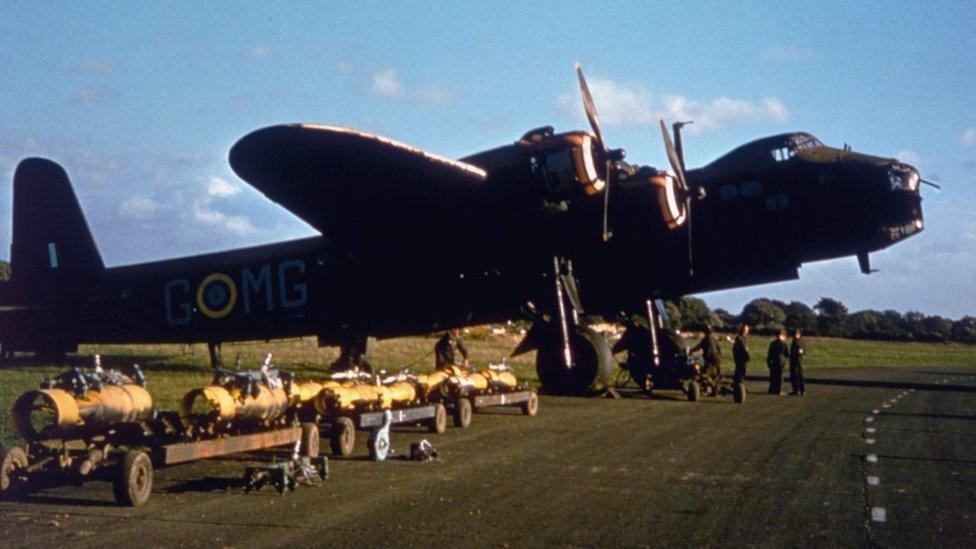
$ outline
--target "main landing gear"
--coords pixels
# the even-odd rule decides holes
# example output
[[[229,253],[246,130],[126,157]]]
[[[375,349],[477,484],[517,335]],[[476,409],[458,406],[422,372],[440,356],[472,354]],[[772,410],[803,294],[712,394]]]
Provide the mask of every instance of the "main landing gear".
[[[543,387],[548,393],[570,395],[584,395],[605,390],[609,385],[615,362],[610,345],[605,336],[582,323],[580,318],[583,314],[571,261],[554,256],[555,316],[543,315],[533,311],[535,317],[532,327],[514,352],[513,356],[537,349],[536,369]]]

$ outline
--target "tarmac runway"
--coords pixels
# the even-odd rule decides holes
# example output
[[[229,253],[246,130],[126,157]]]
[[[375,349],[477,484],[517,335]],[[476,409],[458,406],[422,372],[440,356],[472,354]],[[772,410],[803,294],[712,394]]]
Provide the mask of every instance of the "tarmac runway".
[[[976,368],[917,367],[810,371],[806,397],[769,396],[761,379],[750,379],[748,401],[739,407],[726,396],[689,404],[679,392],[663,392],[651,399],[629,394],[619,400],[543,397],[537,418],[522,417],[514,410],[479,412],[470,428],[432,436],[417,428],[394,431],[393,448],[405,453],[410,443],[428,437],[441,453],[440,463],[331,459],[331,478],[319,487],[305,487],[282,497],[272,490],[246,494],[241,490],[242,459],[223,459],[158,470],[152,499],[140,509],[114,506],[110,484],[100,482],[44,489],[15,502],[0,502],[0,538],[6,546],[207,546],[546,545],[611,546],[974,546],[976,542]],[[360,436],[356,455],[367,455]]]

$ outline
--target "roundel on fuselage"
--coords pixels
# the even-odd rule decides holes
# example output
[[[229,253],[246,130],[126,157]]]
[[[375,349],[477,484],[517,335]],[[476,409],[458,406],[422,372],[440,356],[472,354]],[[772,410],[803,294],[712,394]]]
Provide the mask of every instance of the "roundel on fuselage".
[[[198,308],[205,316],[215,319],[222,318],[231,312],[237,301],[237,288],[233,280],[227,275],[220,273],[213,273],[204,278],[199,285],[196,294],[196,300]]]

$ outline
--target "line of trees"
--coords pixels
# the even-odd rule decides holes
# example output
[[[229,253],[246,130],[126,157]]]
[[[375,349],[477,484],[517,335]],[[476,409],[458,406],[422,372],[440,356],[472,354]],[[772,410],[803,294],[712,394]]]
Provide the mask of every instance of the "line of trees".
[[[10,278],[10,267],[9,262],[0,260],[0,281],[8,281]]]
[[[760,297],[748,303],[737,316],[723,309],[711,310],[704,300],[692,296],[664,302],[670,318],[670,326],[677,329],[700,330],[707,324],[720,331],[733,331],[746,322],[758,333],[773,333],[783,329],[800,328],[805,334],[835,337],[896,341],[959,342],[976,343],[976,317],[968,316],[955,320],[936,315],[929,316],[913,310],[904,314],[893,310],[864,310],[850,313],[844,303],[824,296],[812,307],[798,301],[785,302]]]

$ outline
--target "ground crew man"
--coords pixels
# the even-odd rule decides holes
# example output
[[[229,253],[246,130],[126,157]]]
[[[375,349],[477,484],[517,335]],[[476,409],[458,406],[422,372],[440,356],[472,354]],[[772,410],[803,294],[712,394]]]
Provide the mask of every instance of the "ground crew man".
[[[718,389],[718,384],[721,375],[720,373],[721,351],[716,340],[715,340],[711,326],[706,326],[704,330],[704,335],[699,344],[692,348],[690,352],[701,350],[703,359],[705,363],[706,383],[710,384],[710,394],[717,397]]]
[[[769,386],[768,394],[778,395],[782,394],[782,382],[783,370],[789,357],[789,348],[786,342],[786,334],[785,330],[780,330],[777,336],[769,345],[767,357],[767,364],[770,371]]]
[[[435,364],[438,369],[447,366],[459,366],[468,367],[469,363],[468,358],[468,350],[463,342],[460,338],[460,330],[457,328],[453,328],[440,338],[435,346]]]
[[[742,383],[745,377],[747,368],[747,364],[750,359],[750,355],[748,349],[748,336],[750,329],[747,324],[743,324],[740,329],[734,340],[732,350],[735,367],[733,375],[733,383],[737,384]]]
[[[791,394],[801,396],[805,394],[805,387],[803,373],[802,360],[805,353],[805,347],[800,329],[795,329],[790,347],[790,357],[789,359],[790,367],[789,371],[792,390]]]

